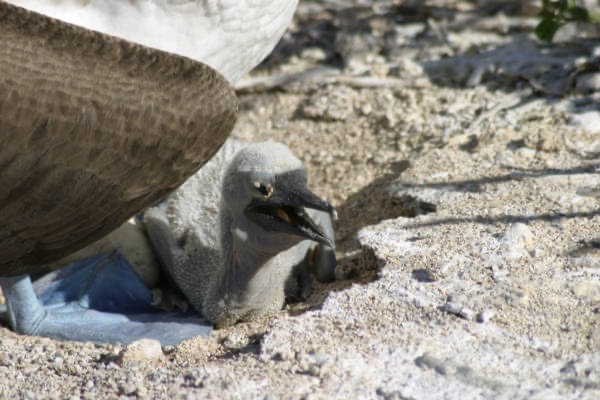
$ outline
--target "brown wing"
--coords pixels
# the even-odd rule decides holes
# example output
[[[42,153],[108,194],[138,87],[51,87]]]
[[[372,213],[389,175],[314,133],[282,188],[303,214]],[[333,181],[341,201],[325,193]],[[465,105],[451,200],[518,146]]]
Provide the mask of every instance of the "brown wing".
[[[156,202],[200,168],[220,147],[233,128],[237,109],[235,93],[227,81],[210,67],[179,56],[151,49],[63,23],[0,1],[0,276],[15,275],[79,249],[108,233],[133,215]]]

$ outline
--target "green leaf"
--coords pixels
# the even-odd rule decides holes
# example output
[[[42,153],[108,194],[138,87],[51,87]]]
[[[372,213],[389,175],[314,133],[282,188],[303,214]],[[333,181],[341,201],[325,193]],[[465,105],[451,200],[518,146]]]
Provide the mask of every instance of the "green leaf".
[[[569,8],[569,1],[567,0],[558,0],[556,6],[561,13]]]
[[[584,8],[576,6],[574,6],[570,8],[569,7],[568,11],[570,15],[570,20],[577,21],[582,21],[586,22],[589,21],[589,15],[588,11]]]
[[[551,41],[553,38],[556,32],[561,26],[559,23],[552,19],[544,19],[535,27],[535,32],[538,38],[545,41]]]
[[[590,13],[592,12],[588,13],[588,17],[590,22],[600,24],[600,13]]]

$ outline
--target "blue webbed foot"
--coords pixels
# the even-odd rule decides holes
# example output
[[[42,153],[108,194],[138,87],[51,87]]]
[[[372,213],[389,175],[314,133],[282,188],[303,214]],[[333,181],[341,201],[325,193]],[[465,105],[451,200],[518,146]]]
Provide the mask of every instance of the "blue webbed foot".
[[[67,267],[49,274],[32,284],[27,275],[11,278],[0,278],[0,282],[7,304],[5,316],[12,328],[19,333],[67,340],[88,341],[99,343],[119,343],[127,344],[142,338],[150,338],[158,340],[162,345],[174,345],[185,339],[195,336],[208,336],[212,328],[197,313],[167,312],[156,309],[152,304],[152,295],[150,290],[146,287],[128,262],[120,254],[101,254],[74,263]]]

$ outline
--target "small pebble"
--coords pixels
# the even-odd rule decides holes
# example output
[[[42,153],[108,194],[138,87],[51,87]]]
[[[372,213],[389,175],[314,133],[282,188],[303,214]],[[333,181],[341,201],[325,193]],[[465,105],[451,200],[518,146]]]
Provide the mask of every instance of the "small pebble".
[[[322,48],[318,47],[309,47],[305,49],[304,49],[301,54],[301,58],[306,61],[315,62],[320,62],[326,59],[327,58],[327,54],[326,53]]]
[[[591,280],[583,280],[585,281],[578,282],[572,287],[572,291],[575,296],[579,298],[587,299],[591,301],[600,300],[600,284]]]
[[[600,90],[600,73],[596,72],[588,73],[580,75],[576,80],[576,91],[580,93],[590,93],[595,92]]]
[[[239,349],[244,347],[248,345],[249,341],[248,337],[244,333],[240,332],[233,331],[225,337],[222,343],[227,349]]]
[[[157,362],[164,357],[161,346],[158,341],[151,339],[142,339],[129,344],[119,356],[119,362],[122,366],[134,363],[152,363]]]
[[[448,301],[444,306],[444,311],[451,314],[458,316],[467,320],[473,320],[475,313],[473,310],[467,307],[463,307],[461,304],[452,302],[453,301]]]
[[[482,323],[486,323],[492,319],[495,315],[495,311],[488,309],[485,310],[477,314],[476,321]]]
[[[472,309],[465,307],[463,307],[459,312],[459,316],[467,320],[473,320],[475,315],[475,313]]]
[[[503,244],[505,257],[511,259],[517,259],[527,254],[527,249],[533,245],[534,239],[534,235],[526,224],[522,223],[514,223],[506,231],[503,238]]]

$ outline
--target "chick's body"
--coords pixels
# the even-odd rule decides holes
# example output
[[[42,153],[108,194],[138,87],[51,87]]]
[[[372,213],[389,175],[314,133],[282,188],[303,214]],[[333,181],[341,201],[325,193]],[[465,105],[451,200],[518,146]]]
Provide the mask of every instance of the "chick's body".
[[[171,252],[164,258],[171,259],[164,265],[174,282],[187,298],[191,305],[208,319],[218,325],[225,326],[240,320],[248,320],[280,310],[285,300],[284,286],[286,280],[295,266],[303,262],[315,243],[295,237],[265,235],[263,231],[246,220],[241,210],[238,217],[224,200],[224,177],[231,172],[231,164],[238,152],[249,145],[230,138],[212,160],[168,198],[165,204],[161,206],[176,244],[174,248],[157,252]],[[308,215],[325,229],[329,235],[333,234],[327,213],[307,208]],[[301,162],[294,157],[291,165],[274,165],[273,169],[292,170],[303,168]],[[275,152],[286,146],[272,142],[250,146],[273,145]],[[147,214],[152,221],[153,213],[151,209]],[[234,186],[229,188],[233,192],[238,189]]]

